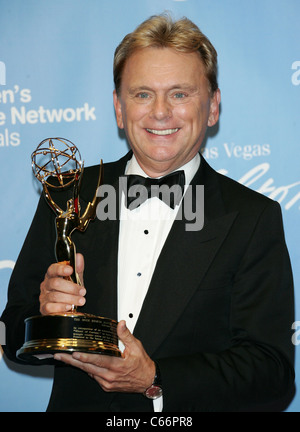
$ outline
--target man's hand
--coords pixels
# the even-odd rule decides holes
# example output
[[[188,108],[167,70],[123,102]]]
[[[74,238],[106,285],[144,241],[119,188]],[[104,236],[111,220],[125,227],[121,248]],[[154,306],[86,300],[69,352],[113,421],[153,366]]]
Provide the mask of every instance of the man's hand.
[[[63,313],[71,310],[72,305],[79,306],[84,305],[85,301],[84,295],[87,293],[84,287],[74,283],[66,279],[72,274],[73,270],[72,267],[64,263],[54,263],[48,269],[44,280],[40,286],[40,311],[42,315],[47,315],[53,313]],[[84,261],[82,254],[76,254],[76,261],[77,271],[82,282],[83,281]]]
[[[113,357],[105,355],[80,353],[78,352],[71,355],[67,354],[55,354],[54,359],[63,361],[68,364],[79,368],[88,373],[91,377],[97,381],[104,391],[109,392],[127,392],[142,393],[152,384],[155,374],[155,364],[147,354],[139,340],[134,337],[126,326],[125,321],[119,321],[117,329],[118,337],[123,342],[125,349],[121,358]]]

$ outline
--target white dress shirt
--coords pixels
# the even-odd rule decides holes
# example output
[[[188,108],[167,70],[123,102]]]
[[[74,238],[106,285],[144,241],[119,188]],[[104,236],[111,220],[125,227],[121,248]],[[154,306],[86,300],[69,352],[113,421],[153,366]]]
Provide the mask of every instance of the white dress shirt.
[[[118,262],[118,320],[125,320],[129,330],[133,332],[136,323],[152,277],[159,255],[174,221],[180,204],[173,209],[156,197],[150,198],[134,210],[128,210],[124,203],[125,199],[124,194],[121,199],[119,243]],[[185,177],[186,189],[194,176],[200,165],[200,157],[198,153],[194,158],[182,167],[178,168],[185,171]],[[125,172],[127,174],[137,174],[147,178],[147,176],[139,165],[134,155],[127,165]],[[154,411],[162,411],[162,397],[154,401]],[[121,350],[125,349],[123,345],[120,341],[119,346]]]

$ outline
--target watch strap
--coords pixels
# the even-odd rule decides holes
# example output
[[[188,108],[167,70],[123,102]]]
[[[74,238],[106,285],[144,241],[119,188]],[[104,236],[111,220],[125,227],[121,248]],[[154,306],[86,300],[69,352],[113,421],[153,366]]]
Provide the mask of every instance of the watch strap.
[[[163,395],[162,386],[162,381],[159,367],[156,361],[155,363],[154,361],[156,370],[155,372],[155,376],[152,384],[145,390],[143,394],[148,398],[154,400],[158,398]]]
[[[162,386],[162,382],[160,370],[159,366],[156,361],[154,361],[156,370],[155,371],[155,375],[154,380],[152,384],[153,385],[160,386],[160,387]]]

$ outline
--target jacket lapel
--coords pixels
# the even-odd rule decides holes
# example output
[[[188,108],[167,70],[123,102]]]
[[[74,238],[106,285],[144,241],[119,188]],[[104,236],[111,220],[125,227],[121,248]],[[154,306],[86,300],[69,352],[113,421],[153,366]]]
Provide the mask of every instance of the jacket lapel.
[[[129,153],[117,162],[105,164],[103,170],[103,185],[109,185],[113,187],[116,195],[116,219],[109,218],[105,220],[99,220],[97,216],[82,236],[86,244],[86,268],[89,266],[85,274],[90,275],[90,280],[85,280],[87,291],[87,299],[86,306],[87,312],[117,320],[117,280],[118,248],[119,224],[119,176],[123,175],[125,170],[126,164],[132,154]],[[95,181],[99,167],[92,168],[87,174],[82,184],[81,195],[85,202],[91,201],[95,192]]]
[[[202,158],[200,168],[192,181],[192,185],[204,185],[204,226],[202,230],[196,231],[186,231],[186,225],[187,221],[183,218],[179,220],[175,220],[158,260],[141,312],[134,331],[134,335],[141,340],[148,354],[152,355],[176,323],[201,282],[227,234],[238,213],[226,214],[218,185],[217,175]],[[166,314],[165,305],[167,305],[168,313]]]

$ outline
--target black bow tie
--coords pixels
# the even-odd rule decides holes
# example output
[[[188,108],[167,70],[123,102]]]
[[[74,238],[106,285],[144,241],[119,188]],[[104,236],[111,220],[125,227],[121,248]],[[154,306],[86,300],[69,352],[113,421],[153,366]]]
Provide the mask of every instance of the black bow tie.
[[[150,177],[144,177],[137,175],[128,175],[121,178],[127,181],[127,187],[123,188],[126,197],[125,204],[130,211],[138,207],[149,198],[158,197],[172,208],[174,209],[177,204],[181,201],[183,194],[185,183],[185,175],[183,170],[179,171],[176,171],[158,179],[148,178]]]

